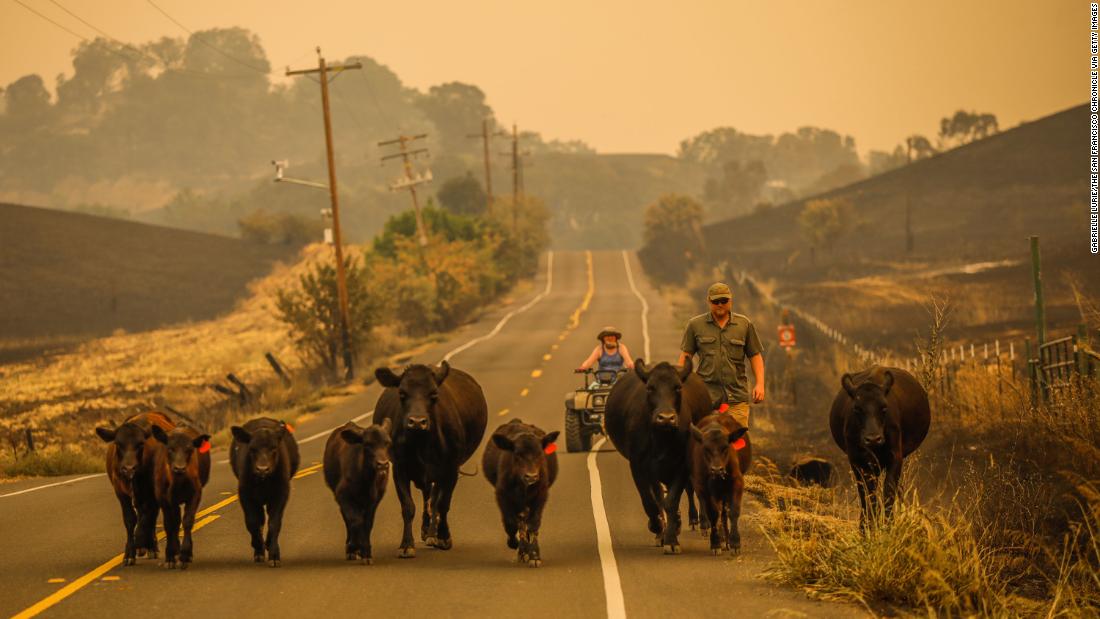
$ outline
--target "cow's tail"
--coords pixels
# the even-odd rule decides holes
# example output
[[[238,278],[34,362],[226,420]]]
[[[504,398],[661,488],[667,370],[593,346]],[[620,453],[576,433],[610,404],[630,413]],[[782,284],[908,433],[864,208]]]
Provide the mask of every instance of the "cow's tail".
[[[475,463],[474,472],[472,473],[468,473],[463,471],[459,467],[458,473],[463,476],[471,477],[479,475],[478,474],[478,467]]]

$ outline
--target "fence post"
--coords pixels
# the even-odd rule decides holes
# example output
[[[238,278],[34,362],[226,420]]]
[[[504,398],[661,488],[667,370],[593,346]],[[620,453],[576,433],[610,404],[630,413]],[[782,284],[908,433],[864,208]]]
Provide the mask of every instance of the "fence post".
[[[1025,362],[1028,379],[1031,404],[1033,407],[1037,405],[1038,396],[1037,391],[1037,384],[1035,370],[1032,360],[1030,338],[1025,339]]]
[[[35,446],[32,429],[26,427],[25,432],[25,439],[27,450],[29,454],[35,452]]]
[[[1077,333],[1074,340],[1075,361],[1078,373],[1081,377],[1087,376],[1088,372],[1088,361],[1085,349],[1088,344],[1087,326],[1079,323]]]

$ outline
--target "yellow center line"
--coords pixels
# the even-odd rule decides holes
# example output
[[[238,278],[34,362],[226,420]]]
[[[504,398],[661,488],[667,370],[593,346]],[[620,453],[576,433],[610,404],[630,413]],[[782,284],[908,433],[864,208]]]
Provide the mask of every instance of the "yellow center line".
[[[587,290],[584,298],[581,304],[573,313],[570,318],[568,329],[571,330],[579,326],[580,316],[583,312],[587,310],[594,293],[594,277],[591,251],[585,251],[586,260],[587,280]]]
[[[543,359],[544,361],[548,361],[551,360],[552,356],[551,354],[547,353],[548,354],[544,354]]]
[[[527,388],[523,388],[520,393],[520,397],[525,397],[528,395],[529,391],[529,389]]]
[[[12,617],[12,619],[27,619],[35,616],[50,608],[81,589],[121,564],[123,560],[123,554],[119,554],[45,598]],[[196,531],[219,518],[221,516],[212,513],[238,500],[238,495],[234,494],[200,511],[196,515],[197,521],[191,530]],[[293,478],[297,479],[312,474],[322,467],[320,463],[299,471]],[[157,536],[158,541],[165,539],[166,535],[162,530]]]
[[[120,577],[115,575],[107,575],[109,576],[105,576],[100,580],[107,582],[116,581],[120,580]]]
[[[65,582],[67,580],[64,578],[49,578],[47,582],[51,584],[56,584]]]
[[[505,408],[498,412],[498,416],[503,416],[507,415],[510,411],[510,409],[506,408]]]
[[[29,619],[45,611],[94,581],[121,564],[123,560],[123,554],[119,554],[60,589],[54,593],[24,610],[12,617],[12,619]],[[219,515],[213,515],[196,522],[192,530],[196,531],[217,519]],[[158,535],[158,539],[162,539],[166,536],[162,533]]]
[[[532,371],[531,376],[533,378],[539,378],[542,374],[542,370],[540,369],[536,369]]]

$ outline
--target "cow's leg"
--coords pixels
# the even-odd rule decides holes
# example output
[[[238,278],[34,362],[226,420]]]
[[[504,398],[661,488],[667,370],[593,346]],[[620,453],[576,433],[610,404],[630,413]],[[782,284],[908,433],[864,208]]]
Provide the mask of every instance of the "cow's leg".
[[[886,469],[883,490],[884,514],[887,519],[891,517],[894,504],[900,489],[900,483],[902,472],[902,461],[900,457],[895,457]]]
[[[454,466],[452,471],[446,471],[442,479],[436,482],[440,487],[437,503],[433,498],[433,512],[437,522],[437,537],[433,546],[442,550],[450,550],[453,545],[453,538],[449,528],[448,515],[458,477],[458,467]]]
[[[352,561],[361,558],[361,532],[363,521],[361,511],[347,497],[342,497],[338,502],[343,519],[345,523],[346,533],[346,541],[345,545],[346,559]]]
[[[254,555],[254,562],[258,563],[263,562],[265,557],[264,550],[264,543],[262,534],[265,520],[264,509],[263,504],[254,497],[240,496],[240,503],[244,514],[246,527],[250,535],[252,548]]]
[[[496,491],[495,496],[501,515],[503,524],[507,537],[507,547],[514,550],[519,547],[519,542],[517,538],[518,523],[517,510],[512,506],[505,493]]]
[[[123,566],[130,566],[136,564],[135,530],[138,520],[138,516],[134,508],[131,496],[119,493],[115,493],[118,499],[121,507],[124,526],[127,538],[124,550]]]
[[[138,522],[135,534],[137,545],[137,555],[142,556],[146,555],[154,559],[158,557],[158,544],[156,538],[156,525],[157,517],[160,511],[160,506],[155,497],[152,493],[138,492],[135,488],[135,501],[138,517]]]
[[[162,507],[163,511],[164,529],[166,536],[166,542],[165,555],[163,564],[165,568],[174,569],[177,565],[177,560],[180,548],[179,536],[180,522],[180,506],[167,501]]]
[[[731,496],[727,498],[726,505],[726,509],[728,514],[729,526],[727,534],[728,544],[732,552],[736,553],[740,551],[741,546],[741,542],[738,525],[741,509],[742,501],[744,490],[744,481],[742,477],[737,477],[733,480]]]
[[[201,500],[201,494],[196,494],[185,506],[182,521],[183,539],[179,557],[180,565],[180,569],[187,569],[193,558],[193,549],[192,532],[196,517],[197,510]]]
[[[288,481],[287,486],[280,491],[267,506],[267,536],[265,543],[268,555],[268,562],[271,567],[279,567],[281,563],[281,556],[278,538],[281,531],[282,521],[290,490]]]
[[[437,508],[443,488],[439,483],[431,482],[427,482],[426,488],[431,487],[430,493],[426,490],[424,491],[425,503],[422,528],[422,541],[431,546],[435,546],[435,541],[438,537],[439,515]]]
[[[396,492],[400,503],[403,522],[403,533],[399,551],[399,558],[415,558],[415,544],[413,538],[411,523],[415,515],[415,505],[411,496],[409,479],[405,477],[400,469],[395,467],[393,479]]]
[[[632,461],[630,465],[632,476],[641,500],[643,508],[648,518],[648,528],[650,532],[657,536],[657,543],[661,541],[660,537],[663,527],[660,510],[653,489],[653,484],[644,464]]]
[[[685,489],[687,497],[688,508],[689,526],[691,530],[695,530],[697,526],[701,526],[700,519],[700,513],[696,506],[694,489],[689,484]]]
[[[668,487],[668,491],[665,497],[664,508],[666,519],[666,525],[663,533],[662,542],[666,554],[679,554],[681,550],[678,540],[678,536],[681,526],[681,519],[679,513],[679,503],[687,480],[682,476],[673,481]]]
[[[360,535],[359,550],[361,558],[361,563],[368,565],[373,565],[373,558],[371,542],[371,535],[378,505],[380,501],[380,499],[372,502],[369,498],[363,513],[363,520],[360,530]]]
[[[527,518],[528,566],[537,568],[542,565],[539,541],[539,535],[541,524],[541,518],[548,494],[540,494],[535,500],[531,506],[527,509]]]
[[[719,532],[720,528],[718,524],[721,516],[720,506],[715,497],[708,493],[698,493],[701,510],[701,516],[707,519],[710,524],[708,537],[710,542],[710,549],[713,555],[717,556],[721,554],[721,545],[719,537]]]
[[[433,517],[432,519],[433,491],[434,485],[429,481],[425,481],[421,489],[422,496],[421,541],[426,541],[429,536],[434,537],[435,533],[432,529]]]

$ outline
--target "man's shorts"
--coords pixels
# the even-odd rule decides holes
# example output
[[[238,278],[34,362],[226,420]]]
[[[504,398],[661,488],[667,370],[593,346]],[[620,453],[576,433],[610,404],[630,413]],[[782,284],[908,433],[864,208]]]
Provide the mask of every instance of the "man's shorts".
[[[728,413],[743,426],[747,428],[749,427],[749,420],[750,406],[746,401],[729,405]]]

